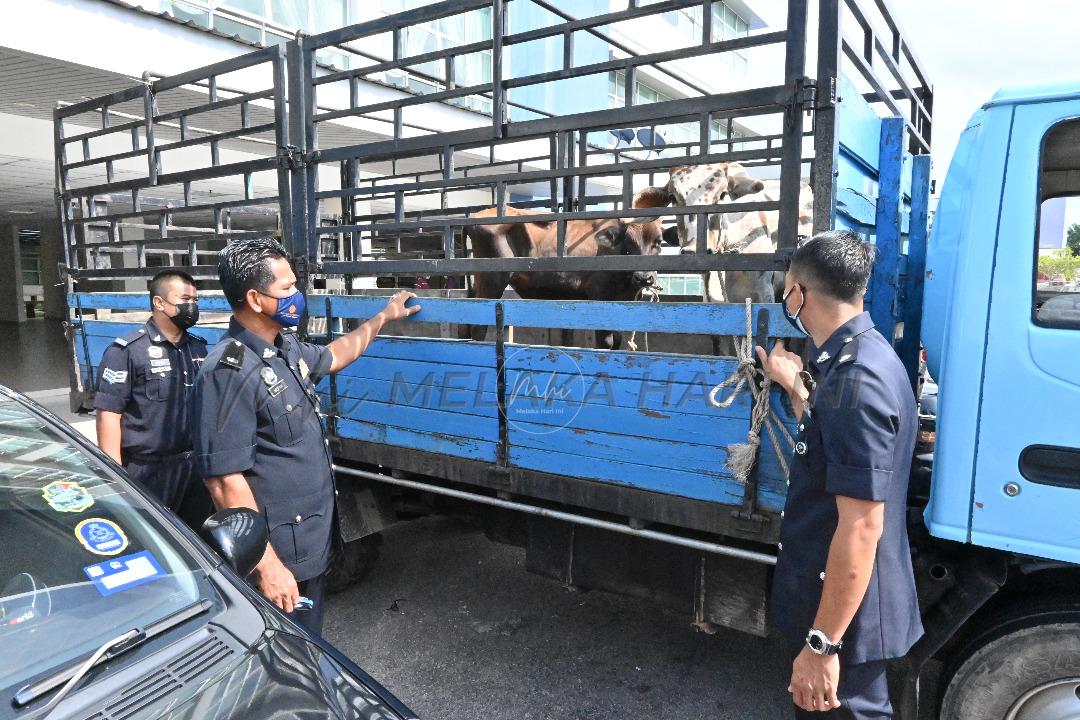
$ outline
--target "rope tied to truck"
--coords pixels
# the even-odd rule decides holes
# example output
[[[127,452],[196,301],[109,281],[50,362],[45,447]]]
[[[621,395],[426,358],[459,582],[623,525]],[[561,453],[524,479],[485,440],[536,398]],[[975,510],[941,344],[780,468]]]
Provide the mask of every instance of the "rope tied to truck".
[[[708,395],[709,402],[716,408],[723,409],[729,407],[744,390],[750,394],[752,406],[747,442],[728,445],[725,463],[737,480],[744,482],[748,479],[760,448],[762,426],[767,431],[785,479],[789,478],[789,469],[786,457],[793,451],[795,443],[790,433],[771,406],[770,397],[772,382],[764,372],[755,367],[751,298],[746,298],[745,305],[746,333],[744,338],[735,337],[735,348],[738,365],[731,375],[713,388]],[[722,389],[732,387],[727,397],[722,400],[716,398]],[[781,443],[781,436],[786,442],[786,448]]]
[[[663,287],[656,283],[640,288],[635,296],[634,300],[638,301],[647,296],[650,302],[660,302],[659,292],[663,290]],[[628,348],[632,351],[637,351],[638,347],[635,341],[637,331],[633,330],[627,342]],[[643,332],[645,351],[648,352],[648,332]]]

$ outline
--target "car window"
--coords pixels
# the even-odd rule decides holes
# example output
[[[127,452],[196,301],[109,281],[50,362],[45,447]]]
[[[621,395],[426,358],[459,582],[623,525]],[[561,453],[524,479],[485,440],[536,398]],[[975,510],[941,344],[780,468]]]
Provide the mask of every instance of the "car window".
[[[1080,120],[1070,120],[1057,124],[1047,133],[1043,145],[1041,162],[1039,222],[1036,243],[1037,260],[1035,273],[1034,318],[1037,324],[1050,327],[1080,329],[1080,182],[1076,173],[1080,166]]]
[[[206,577],[207,565],[193,555],[143,500],[123,483],[109,476],[97,458],[74,443],[25,406],[0,397],[0,649],[0,687],[8,687],[81,658],[108,640],[132,628],[142,628],[212,593]]]

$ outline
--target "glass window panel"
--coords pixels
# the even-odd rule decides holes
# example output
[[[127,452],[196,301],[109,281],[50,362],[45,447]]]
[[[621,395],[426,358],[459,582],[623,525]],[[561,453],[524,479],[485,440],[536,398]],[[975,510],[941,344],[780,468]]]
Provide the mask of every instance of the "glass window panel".
[[[239,10],[255,16],[266,17],[266,9],[264,0],[222,0],[216,4]]]
[[[178,19],[185,22],[190,22],[199,27],[206,28],[210,28],[210,19],[209,12],[205,9],[177,0],[164,0],[161,5],[162,12],[168,12]]]
[[[269,0],[272,21],[287,28],[308,29],[309,7],[310,0]],[[322,2],[326,0],[318,0]]]
[[[215,15],[214,20],[214,29],[228,35],[233,35],[252,43],[261,43],[262,39],[261,27],[257,27],[219,15]]]

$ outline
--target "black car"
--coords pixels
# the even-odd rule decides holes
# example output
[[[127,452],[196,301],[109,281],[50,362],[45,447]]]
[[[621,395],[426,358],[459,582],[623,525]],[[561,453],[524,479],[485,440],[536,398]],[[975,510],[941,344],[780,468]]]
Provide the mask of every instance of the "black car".
[[[80,720],[117,720],[121,718],[361,718],[365,720],[408,720],[416,716],[376,681],[321,639],[309,635],[240,579],[261,555],[266,543],[265,525],[252,510],[227,510],[211,518],[216,552],[127,480],[122,470],[72,428],[22,396],[0,386],[0,695],[0,718],[76,718]]]

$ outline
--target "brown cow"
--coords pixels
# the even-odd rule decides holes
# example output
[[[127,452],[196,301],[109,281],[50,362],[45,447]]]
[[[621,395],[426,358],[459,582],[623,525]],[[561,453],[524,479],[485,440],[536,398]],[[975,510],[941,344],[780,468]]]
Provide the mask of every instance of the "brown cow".
[[[499,299],[508,284],[523,298],[625,301],[637,298],[641,289],[655,284],[656,271],[615,272],[611,271],[560,271],[556,272],[483,272],[474,274],[470,297]],[[566,256],[585,257],[619,255],[658,255],[662,239],[662,227],[659,219],[639,223],[611,217],[607,219],[566,221]],[[531,257],[555,257],[557,253],[557,222],[527,222],[468,226],[465,232],[471,240],[473,256],[479,258]],[[670,195],[663,189],[649,188],[634,196],[634,208],[660,207],[670,203]],[[610,331],[597,331],[597,348],[618,349],[621,345],[621,333]],[[476,340],[483,339],[487,328],[466,326],[465,332]],[[536,212],[506,206],[506,216],[528,217]],[[497,216],[497,207],[476,212],[474,218]]]

